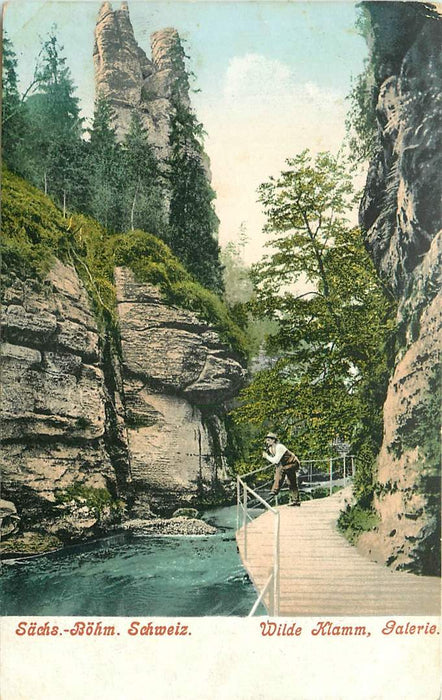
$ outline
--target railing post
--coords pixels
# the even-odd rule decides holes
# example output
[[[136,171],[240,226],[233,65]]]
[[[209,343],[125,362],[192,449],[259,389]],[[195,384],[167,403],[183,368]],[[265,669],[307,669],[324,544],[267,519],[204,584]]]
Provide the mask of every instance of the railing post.
[[[244,557],[247,562],[247,487],[245,483],[244,485],[243,508],[243,519],[244,541]]]
[[[273,616],[279,616],[280,600],[280,515],[278,511],[275,516],[274,548],[274,558],[273,581]]]
[[[330,457],[329,464],[329,495],[332,495],[332,490],[333,472],[333,459],[334,458]]]
[[[236,531],[240,530],[239,529],[239,522],[240,502],[241,495],[240,490],[240,478],[238,475],[236,479],[237,487],[237,504],[236,525]]]

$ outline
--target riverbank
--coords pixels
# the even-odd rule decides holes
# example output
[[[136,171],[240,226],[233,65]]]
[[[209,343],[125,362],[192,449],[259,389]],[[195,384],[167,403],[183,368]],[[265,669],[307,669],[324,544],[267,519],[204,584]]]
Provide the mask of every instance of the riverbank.
[[[191,518],[184,516],[170,518],[136,519],[126,521],[106,532],[100,537],[95,537],[72,543],[63,543],[55,537],[50,538],[38,533],[24,533],[6,540],[1,543],[0,561],[28,559],[70,550],[74,547],[80,547],[99,542],[120,534],[132,534],[136,536],[150,537],[167,536],[210,536],[216,534],[217,528],[198,518]],[[29,550],[34,547],[34,551]]]

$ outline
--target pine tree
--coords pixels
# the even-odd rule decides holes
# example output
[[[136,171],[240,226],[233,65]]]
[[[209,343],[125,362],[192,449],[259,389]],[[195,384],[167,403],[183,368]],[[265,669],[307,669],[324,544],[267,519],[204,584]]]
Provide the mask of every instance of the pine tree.
[[[200,283],[219,294],[223,291],[222,268],[219,257],[220,251],[217,240],[217,236],[219,221],[213,205],[215,194],[209,183],[205,162],[206,158],[202,145],[203,129],[188,104],[189,76],[184,68],[185,53],[178,38],[172,50],[172,72],[174,76],[171,93],[172,109],[169,134],[170,156],[168,163],[168,175],[170,190],[170,208],[169,212],[170,244],[173,250]]]
[[[17,59],[12,44],[5,31],[3,36],[2,81],[2,155],[5,162],[11,170],[23,174],[23,151],[27,130],[27,116],[26,109],[20,96],[18,88],[17,67]]]
[[[115,113],[110,104],[103,96],[99,96],[96,102],[92,127],[90,131],[90,141],[88,146],[89,192],[88,210],[101,224],[113,231],[121,231],[123,227],[123,194],[125,179],[122,149],[117,140],[116,132],[114,127]]]
[[[123,208],[123,230],[141,229],[167,239],[166,228],[164,199],[161,175],[151,146],[148,141],[147,131],[144,127],[140,115],[136,112],[132,112],[129,130],[123,142],[123,164],[125,176],[125,182]]]

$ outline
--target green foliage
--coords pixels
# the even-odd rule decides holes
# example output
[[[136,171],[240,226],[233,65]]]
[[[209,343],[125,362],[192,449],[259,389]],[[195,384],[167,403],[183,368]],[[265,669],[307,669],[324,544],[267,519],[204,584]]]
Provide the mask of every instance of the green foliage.
[[[338,528],[351,543],[355,544],[362,533],[375,529],[379,523],[379,518],[375,511],[361,507],[361,505],[357,504],[352,506],[348,505],[345,510],[340,513],[337,524]]]
[[[152,148],[149,144],[147,136],[147,131],[143,126],[141,119],[138,113],[134,111],[131,115],[130,127],[122,146],[122,157],[124,172],[124,181],[122,223],[120,230],[125,230],[138,228],[147,231],[156,235],[165,237],[166,228],[163,185],[162,179]]]
[[[65,219],[59,209],[40,191],[18,177],[4,170],[3,175],[2,208],[2,222],[3,234],[1,242],[2,270],[7,275],[9,269],[22,276],[34,278],[43,281],[56,256],[75,267],[92,299],[100,327],[111,331],[118,342],[115,288],[113,282],[114,265],[126,265],[133,270],[138,280],[158,285],[164,294],[165,301],[189,309],[214,326],[222,339],[243,357],[247,354],[247,343],[244,334],[233,321],[226,307],[216,295],[195,282],[164,242],[152,235],[139,231],[122,234],[111,235],[93,219],[81,214],[75,214]]]
[[[124,184],[124,172],[121,148],[117,141],[116,131],[114,127],[115,112],[105,98],[99,96],[96,102],[88,150],[89,175],[88,192],[89,190],[88,212],[106,228],[112,231],[121,231]]]
[[[106,488],[102,488],[88,487],[83,485],[76,481],[73,485],[61,490],[55,492],[56,501],[61,504],[68,503],[73,501],[79,504],[83,504],[92,509],[100,516],[106,508],[116,511],[120,511],[124,505],[121,502],[114,499]]]
[[[17,65],[17,59],[11,41],[4,31],[2,45],[2,156],[5,163],[11,168],[15,163],[19,170],[24,165],[21,161],[21,156],[27,133],[27,113],[18,90]]]
[[[223,289],[217,235],[218,222],[213,205],[214,193],[209,183],[202,142],[202,127],[188,105],[189,75],[184,66],[185,53],[178,38],[172,53],[172,62],[176,62],[175,79],[172,89],[172,108],[170,128],[171,158],[165,173],[159,170],[140,115],[133,111],[129,130],[121,144],[118,140],[115,127],[116,115],[108,101],[102,95],[97,98],[89,142],[84,140],[78,100],[67,63],[53,27],[42,45],[35,70],[33,83],[22,98],[19,94],[17,84],[17,60],[9,39],[4,37],[4,69],[2,114],[4,122],[3,154],[10,168],[43,190],[62,208],[65,217],[77,212],[92,216],[112,234],[132,229],[144,229],[168,241],[175,253],[200,283],[218,293]],[[30,258],[36,251],[26,250],[26,239],[10,249],[10,256]],[[165,270],[160,267],[155,272],[160,280]]]
[[[70,217],[67,224],[68,234],[66,243],[68,252],[67,259],[76,269],[93,303],[96,317],[99,327],[103,331],[110,330],[118,346],[118,325],[116,309],[116,294],[113,282],[113,272],[114,262],[111,242],[108,232],[96,221],[90,217],[80,214],[75,214]]]
[[[4,169],[2,173],[2,236],[1,240],[2,264],[2,271],[7,274],[10,269],[21,275],[42,279],[49,270],[55,255],[65,259],[65,248],[64,243],[67,232],[66,225],[60,212],[54,204],[36,188]]]
[[[225,247],[221,250],[221,260],[223,267],[224,295],[224,300],[231,308],[240,304],[244,304],[250,300],[253,295],[253,286],[250,276],[250,271],[245,264],[243,258],[244,250],[247,243],[248,239],[244,224],[242,224],[240,229],[238,242],[229,241]]]
[[[419,405],[413,413],[412,419],[402,432],[402,450],[417,450],[416,462],[420,465],[418,482],[416,486],[418,492],[424,494],[426,503],[425,508],[427,521],[433,523],[427,530],[416,550],[416,563],[419,571],[438,576],[440,572],[441,490],[441,464],[440,460],[441,450],[440,418],[441,398],[441,366],[438,362],[428,379],[428,390],[421,398]]]
[[[195,282],[183,266],[175,257],[168,246],[156,237],[141,231],[135,231],[128,234],[117,236],[112,240],[115,264],[130,267],[139,281],[158,285],[163,293],[166,301],[195,312],[204,320],[213,325],[222,339],[242,356],[247,355],[247,344],[245,336],[232,320],[226,307],[216,295]]]
[[[243,257],[244,251],[248,239],[244,224],[240,226],[239,238],[237,242],[231,241],[222,249],[220,258],[223,269],[224,292],[223,299],[232,317],[237,325],[243,329],[248,339],[251,355],[257,357],[262,350],[266,339],[277,332],[278,326],[276,321],[266,318],[258,318],[250,312],[251,301],[254,297],[254,290],[249,267],[244,263]]]
[[[83,215],[74,215],[66,219],[52,201],[40,191],[25,181],[4,169],[2,178],[3,182],[2,195],[2,238],[0,244],[2,259],[2,272],[7,276],[9,271],[13,271],[22,277],[28,277],[42,282],[52,266],[55,256],[76,268],[93,302],[100,327],[111,326],[114,330],[116,325],[115,300],[115,290],[113,284],[113,254],[105,231],[97,222]]]
[[[328,457],[329,443],[338,435],[350,442],[355,453],[365,444],[370,456],[370,469],[381,440],[381,413],[389,371],[385,347],[394,326],[394,305],[386,297],[365,250],[360,232],[349,225],[346,216],[355,201],[351,178],[345,166],[330,154],[322,152],[314,160],[307,151],[287,161],[287,169],[258,189],[267,219],[266,227],[272,252],[252,269],[255,288],[254,312],[278,324],[278,332],[269,339],[269,347],[278,358],[272,367],[257,373],[252,382],[241,394],[241,405],[233,412],[238,423],[251,423],[260,431],[251,451],[259,460],[264,432],[273,430],[301,456]],[[359,487],[369,491],[372,486],[370,475],[369,482]]]
[[[401,450],[413,449],[419,447],[424,455],[427,467],[437,474],[440,470],[440,423],[441,391],[441,365],[437,362],[428,378],[428,389],[422,397],[419,403],[414,409],[412,418],[404,427],[401,433]]]
[[[363,72],[353,80],[350,94],[346,97],[350,104],[346,119],[347,138],[352,160],[359,162],[365,162],[370,160],[373,156],[379,143],[376,115],[376,108],[377,92],[375,76],[376,72],[375,59],[371,55],[370,59],[365,59]],[[360,5],[356,27],[360,34],[366,39],[367,43],[372,43],[371,32],[371,22],[369,13],[365,7]]]
[[[314,499],[318,499],[327,497],[331,494],[329,488],[325,487],[318,487],[314,489],[313,489],[311,493],[311,498]],[[337,486],[333,486],[332,489],[332,494],[333,494],[342,490],[342,487]]]
[[[24,166],[20,173],[53,197],[65,212],[67,207],[78,208],[84,204],[85,192],[84,145],[82,141],[82,120],[80,116],[79,100],[75,95],[75,90],[63,51],[57,40],[54,27],[43,44],[35,71],[33,93],[26,100],[29,127],[24,146]]]

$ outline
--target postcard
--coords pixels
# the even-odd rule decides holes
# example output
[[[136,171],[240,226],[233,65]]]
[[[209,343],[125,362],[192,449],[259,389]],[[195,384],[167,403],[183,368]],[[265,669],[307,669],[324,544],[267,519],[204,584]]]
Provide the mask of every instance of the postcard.
[[[419,2],[185,1],[14,0],[3,5],[2,84],[2,493],[0,502],[2,577],[2,692],[5,700],[56,698],[268,700],[438,698],[440,691],[440,543],[441,131],[440,127],[442,18],[438,4]]]

